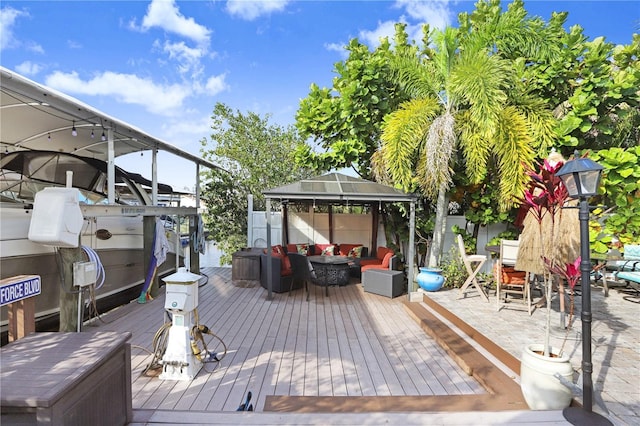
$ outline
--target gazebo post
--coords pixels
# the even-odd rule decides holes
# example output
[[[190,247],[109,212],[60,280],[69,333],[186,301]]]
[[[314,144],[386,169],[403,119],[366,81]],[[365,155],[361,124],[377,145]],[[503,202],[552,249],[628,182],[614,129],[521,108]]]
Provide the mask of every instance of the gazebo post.
[[[415,245],[415,200],[410,201],[410,221],[409,244],[407,260],[406,258],[404,263],[408,262],[408,294],[410,299],[411,292],[416,291],[414,281],[414,267]]]
[[[266,238],[267,242],[267,288],[268,292],[267,296],[267,300],[272,300],[272,290],[273,286],[272,277],[272,267],[273,269],[272,260],[271,237],[271,199],[265,196],[266,205],[266,209],[267,221],[266,219],[267,234]]]

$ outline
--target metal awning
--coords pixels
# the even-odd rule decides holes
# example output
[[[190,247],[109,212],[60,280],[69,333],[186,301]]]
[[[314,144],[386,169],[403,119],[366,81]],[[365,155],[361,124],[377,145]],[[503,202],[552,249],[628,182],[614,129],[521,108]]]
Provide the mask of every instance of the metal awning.
[[[22,149],[31,150],[58,150],[104,161],[109,161],[108,134],[112,132],[114,157],[147,150],[158,150],[168,152],[197,164],[212,168],[218,166],[154,137],[131,125],[106,114],[72,97],[28,79],[3,67],[0,67],[0,144],[3,152]],[[71,130],[75,127],[77,135],[73,136]]]
[[[199,200],[199,178],[200,166],[214,168],[219,167],[200,157],[184,151],[141,130],[125,122],[110,116],[70,96],[38,83],[0,66],[0,148],[2,153],[6,153],[21,150],[54,151],[74,154],[107,162],[109,179],[109,203],[114,204],[115,167],[114,158],[135,152],[152,151],[152,200],[156,205],[158,188],[156,152],[164,151],[185,159],[195,164],[196,200]]]

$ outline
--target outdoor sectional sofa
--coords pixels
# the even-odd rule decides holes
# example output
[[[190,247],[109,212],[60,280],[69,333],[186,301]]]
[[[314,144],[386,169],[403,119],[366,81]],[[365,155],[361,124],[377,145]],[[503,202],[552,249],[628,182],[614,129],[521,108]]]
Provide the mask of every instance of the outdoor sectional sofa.
[[[314,255],[333,255],[354,257],[356,260],[352,269],[352,276],[360,276],[360,264],[358,260],[375,259],[367,257],[368,253],[368,248],[360,244],[308,244],[289,244],[285,247],[278,245],[272,247],[272,291],[277,293],[286,292],[291,288],[298,289],[302,287],[302,283],[294,280],[292,288],[293,273],[291,267],[290,261],[287,254],[293,252],[309,256]],[[261,268],[260,281],[263,288],[268,288],[268,255],[265,248],[260,256],[261,260]]]

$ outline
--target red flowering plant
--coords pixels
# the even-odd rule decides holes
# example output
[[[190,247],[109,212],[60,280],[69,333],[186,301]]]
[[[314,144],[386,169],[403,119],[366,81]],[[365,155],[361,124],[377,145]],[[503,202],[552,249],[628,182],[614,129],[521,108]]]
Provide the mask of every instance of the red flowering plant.
[[[580,266],[581,260],[580,256],[572,263],[565,263],[564,268],[560,267],[559,265],[555,264],[549,259],[545,257],[543,258],[544,262],[551,273],[555,274],[567,281],[570,288],[570,298],[569,319],[567,329],[567,335],[571,327],[574,310],[574,289],[581,276]],[[564,345],[565,341],[561,350],[562,352]]]
[[[555,256],[551,255],[548,259],[543,255],[553,250],[555,243],[556,220],[563,205],[568,200],[568,193],[562,181],[556,174],[565,162],[544,160],[538,173],[529,167],[526,172],[530,179],[529,187],[525,191],[520,202],[528,208],[528,214],[532,215],[538,225],[538,242],[540,246],[540,254],[536,262],[540,262],[539,270],[544,270],[545,293],[547,312],[545,338],[545,349],[544,356],[550,356],[550,348],[551,300],[553,284],[553,275],[558,270]]]

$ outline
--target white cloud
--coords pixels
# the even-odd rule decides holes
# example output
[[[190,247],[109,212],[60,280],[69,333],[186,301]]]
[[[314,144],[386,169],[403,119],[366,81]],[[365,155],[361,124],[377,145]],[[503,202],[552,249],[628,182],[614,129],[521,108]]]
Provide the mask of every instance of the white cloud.
[[[19,73],[26,76],[33,76],[38,74],[43,68],[40,64],[33,63],[30,61],[25,61],[14,68]]]
[[[14,37],[13,28],[17,19],[22,16],[28,16],[28,14],[24,12],[16,10],[10,7],[0,9],[0,49],[5,50],[3,49],[14,47],[18,44],[17,40]]]
[[[325,43],[324,46],[326,50],[330,51],[341,52],[345,50],[345,44],[341,43]]]
[[[289,1],[290,0],[263,0],[259,1],[237,0],[229,0],[227,3],[226,9],[229,14],[237,16],[242,19],[250,21],[264,15],[268,15],[274,12],[278,12],[284,10]]]
[[[189,46],[183,41],[165,40],[163,44],[159,39],[154,42],[154,47],[168,55],[169,59],[176,62],[178,72],[183,75],[189,74],[191,79],[197,79],[202,75],[204,68],[200,61],[209,54],[210,35],[211,31],[206,27],[195,22],[193,18],[187,18],[181,13],[173,0],[153,0],[148,6],[146,15],[142,18],[142,24],[138,27],[135,20],[129,23],[130,28],[139,31],[145,32],[153,28],[159,28],[168,33],[182,37],[195,42],[196,47]]]
[[[122,103],[141,105],[153,114],[169,115],[182,109],[184,100],[192,93],[190,87],[182,85],[159,85],[148,79],[141,78],[135,75],[118,73],[107,71],[88,80],[82,80],[76,72],[67,73],[55,72],[46,78],[45,84],[63,92],[96,96],[112,96]]]
[[[379,46],[381,38],[388,37],[391,42],[395,33],[395,21],[386,21],[379,24],[377,28],[371,31],[365,30],[360,31],[358,37],[360,41],[372,47]]]
[[[396,0],[395,6],[399,8],[404,8],[409,16],[415,20],[420,24],[428,23],[432,27],[443,29],[448,25],[451,24],[455,16],[453,9],[449,7],[450,1],[446,0],[416,1],[414,0]]]
[[[173,43],[166,40],[163,47],[163,51],[168,54],[169,58],[175,60],[180,63],[178,69],[181,74],[185,74],[190,72],[193,77],[200,75],[204,71],[200,61],[202,57],[206,54],[206,51],[198,48],[192,48],[188,46],[182,41]]]
[[[80,49],[84,46],[82,44],[74,40],[67,40],[67,46],[71,49]]]
[[[27,49],[31,50],[38,53],[43,53],[44,51],[41,45],[31,41],[21,42],[14,34],[14,27],[18,19],[23,17],[27,17],[31,16],[27,12],[14,9],[10,7],[6,7],[1,9],[0,10],[0,51],[11,48],[16,48],[25,45]]]
[[[195,22],[194,18],[187,18],[181,14],[176,5],[174,0],[153,0],[148,7],[147,12],[142,21],[141,27],[137,28],[134,21],[130,24],[131,28],[147,31],[155,26],[168,32],[176,34],[194,41],[201,46],[208,46],[210,39],[210,30],[203,26]]]
[[[455,16],[453,9],[448,5],[453,2],[446,0],[433,0],[427,1],[405,0],[395,0],[394,7],[406,10],[406,16],[404,15],[393,21],[387,21],[379,23],[377,28],[373,30],[364,30],[360,31],[359,36],[360,41],[365,43],[371,47],[377,47],[380,43],[380,39],[386,37],[392,42],[395,34],[395,22],[404,22],[406,25],[406,31],[410,41],[420,42],[423,38],[422,27],[425,24],[429,24],[431,28],[437,28],[442,29],[451,24]]]
[[[175,120],[171,120],[161,126],[162,133],[167,140],[175,141],[177,138],[185,141],[196,142],[207,136],[211,133],[211,121],[210,114],[206,114],[194,120],[185,119]]]
[[[347,59],[348,57],[348,53],[349,53],[345,48],[346,44],[344,43],[324,43],[324,48],[328,51],[338,52],[343,59]]]
[[[227,89],[228,87],[225,81],[226,74],[222,74],[217,76],[213,76],[208,79],[205,86],[207,93],[208,94],[213,96]]]

